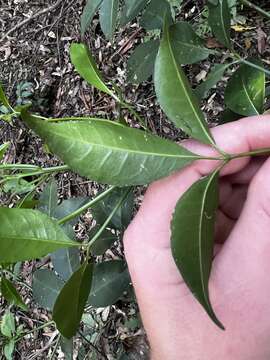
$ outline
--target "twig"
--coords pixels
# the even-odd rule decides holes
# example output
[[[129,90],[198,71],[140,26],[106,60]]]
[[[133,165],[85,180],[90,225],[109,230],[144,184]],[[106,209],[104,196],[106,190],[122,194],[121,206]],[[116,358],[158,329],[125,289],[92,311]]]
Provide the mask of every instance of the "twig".
[[[240,2],[244,5],[249,7],[255,10],[262,15],[267,18],[270,19],[270,13],[264,10],[258,6],[254,4],[248,0],[240,0]]]
[[[87,342],[90,347],[105,358],[106,360],[107,358],[106,354],[105,354],[101,351],[89,340],[84,336],[83,332],[79,331],[78,330],[79,335],[83,338],[83,341],[84,339],[86,343]]]
[[[55,4],[52,5],[47,8],[41,10],[34,14],[28,18],[17,24],[12,28],[0,39],[0,43],[1,43],[11,34],[15,31],[17,30],[28,23],[41,16],[56,9],[62,2],[62,0],[58,0]]]

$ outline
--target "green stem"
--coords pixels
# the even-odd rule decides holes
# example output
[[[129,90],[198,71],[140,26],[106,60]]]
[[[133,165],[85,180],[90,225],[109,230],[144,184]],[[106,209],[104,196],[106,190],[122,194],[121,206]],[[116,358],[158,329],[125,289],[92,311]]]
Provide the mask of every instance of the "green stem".
[[[20,200],[16,206],[17,208],[21,208],[22,204],[27,200],[31,198],[32,195],[36,192],[38,187],[45,181],[46,181],[49,176],[49,174],[43,174],[45,175],[41,175],[41,177],[37,179],[37,183],[35,184],[35,188],[30,192],[28,193],[21,199]]]
[[[88,249],[87,254],[89,257],[90,248],[101,235],[108,225],[115,214],[121,206],[127,197],[131,190],[132,189],[128,188],[118,202],[106,220],[100,228],[87,245]]]
[[[38,168],[41,170],[29,173],[17,174],[16,177],[17,178],[19,179],[22,178],[34,176],[46,174],[50,174],[56,172],[60,172],[69,170],[69,167],[66,165],[62,165],[64,166],[59,166],[47,168],[42,168],[44,169]],[[14,177],[13,175],[12,179]]]
[[[55,327],[55,323],[54,321],[51,321],[47,322],[29,331],[22,334],[15,339],[15,343],[16,342],[20,340],[26,336],[35,332],[41,330],[46,327],[54,325]]]
[[[242,58],[238,53],[235,52],[231,54],[232,57],[239,60],[239,62],[247,65],[260,71],[264,72],[267,77],[270,77],[270,71],[262,67],[247,60]]]
[[[230,155],[229,161],[230,160],[232,160],[240,158],[248,157],[263,156],[270,155],[270,148],[266,148],[264,149],[260,149],[248,152],[240,153],[241,154]]]
[[[116,186],[113,186],[106,190],[95,198],[90,201],[80,208],[68,215],[58,221],[58,224],[61,225],[75,218],[85,211],[87,210],[100,201],[108,195],[114,190],[115,190]]]
[[[107,356],[98,349],[91,341],[86,338],[84,334],[80,331],[78,331],[79,334],[86,343],[98,353],[104,357],[106,360],[107,358]]]
[[[1,164],[0,166],[0,170],[36,170],[35,175],[39,174],[56,172],[60,171],[64,171],[69,170],[69,167],[66,165],[59,166],[46,168],[42,168],[38,166],[34,165],[22,164]],[[31,175],[26,175],[29,176]]]
[[[262,15],[268,19],[270,19],[270,13],[264,10],[258,6],[247,0],[240,0],[242,4],[255,10]]]
[[[35,165],[21,164],[1,164],[0,166],[0,170],[37,170],[37,171],[41,170],[41,167]]]
[[[123,101],[121,101],[120,104],[122,107],[130,111],[131,114],[136,118],[143,129],[147,131],[148,130],[147,127],[145,120],[143,120],[143,119],[136,111],[132,106],[133,105],[128,104]]]

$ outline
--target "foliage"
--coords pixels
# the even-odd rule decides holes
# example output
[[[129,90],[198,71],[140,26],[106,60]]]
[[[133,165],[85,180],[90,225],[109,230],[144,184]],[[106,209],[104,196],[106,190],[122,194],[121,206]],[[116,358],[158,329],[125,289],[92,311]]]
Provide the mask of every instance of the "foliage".
[[[71,61],[77,71],[87,83],[111,97],[119,110],[119,122],[90,117],[79,118],[73,117],[60,119],[46,118],[31,112],[31,105],[22,100],[13,109],[0,85],[0,101],[6,110],[0,119],[11,122],[14,117],[18,117],[46,143],[52,153],[62,159],[63,165],[47,168],[24,164],[7,164],[4,160],[9,143],[0,145],[0,182],[3,191],[19,195],[19,199],[12,208],[0,206],[0,240],[1,294],[10,307],[16,306],[27,312],[27,307],[13,282],[15,263],[50,256],[52,268],[37,269],[33,275],[33,298],[38,305],[51,311],[53,320],[62,336],[60,341],[62,349],[72,349],[72,338],[80,329],[81,320],[86,318],[88,307],[104,307],[112,305],[128,294],[131,282],[126,264],[123,259],[101,261],[103,254],[121,240],[123,233],[131,221],[134,207],[134,186],[147,185],[153,181],[167,176],[204,157],[194,154],[178,144],[150,133],[144,120],[125,99],[120,89],[114,84],[106,83],[88,47],[82,43],[72,45],[70,49]],[[181,1],[127,0],[123,3],[115,0],[88,0],[82,16],[82,34],[86,32],[96,12],[99,11],[101,27],[106,37],[111,41],[118,25],[124,26],[142,12],[140,23],[146,30],[158,30],[158,37],[142,44],[135,50],[128,62],[128,80],[139,83],[152,76],[158,103],[170,121],[189,136],[214,148],[217,155],[206,159],[219,161],[219,165],[212,174],[199,180],[178,200],[171,224],[171,244],[174,260],[189,288],[211,318],[220,328],[224,328],[211,304],[211,295],[208,290],[213,254],[215,216],[218,204],[218,178],[220,169],[233,159],[256,154],[227,154],[218,149],[211,134],[206,117],[201,108],[200,100],[206,98],[211,87],[216,86],[228,69],[236,69],[228,82],[225,92],[226,111],[224,121],[255,114],[262,114],[265,110],[265,90],[266,76],[270,75],[260,59],[242,59],[233,46],[230,28],[235,3],[224,0],[208,0],[204,13],[209,13],[209,27],[224,50],[210,50],[191,24],[177,20],[176,15],[181,6]],[[110,186],[91,199],[85,198],[66,199],[60,203],[55,175],[64,171],[73,171],[86,178]],[[216,56],[216,62],[205,81],[194,90],[183,66],[204,60],[210,56]],[[1,332],[6,339],[4,351],[7,359],[11,358],[17,338],[14,319],[11,312],[6,312],[1,322]],[[94,220],[88,241],[79,242],[74,231],[82,213],[90,209]],[[135,116],[141,129],[132,128],[121,119],[121,109],[125,109]],[[30,98],[31,92],[27,86],[21,86],[19,97]],[[226,61],[220,65],[219,56],[226,52]],[[46,183],[39,197],[37,191]]]

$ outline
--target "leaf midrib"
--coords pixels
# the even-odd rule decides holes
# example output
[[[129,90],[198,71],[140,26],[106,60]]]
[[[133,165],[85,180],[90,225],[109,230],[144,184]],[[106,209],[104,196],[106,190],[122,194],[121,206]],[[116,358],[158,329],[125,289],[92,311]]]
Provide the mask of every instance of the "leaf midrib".
[[[146,156],[167,157],[178,158],[195,159],[199,159],[200,157],[201,156],[195,154],[193,155],[180,155],[182,154],[176,155],[151,152],[144,152],[135,150],[131,150],[127,148],[119,148],[98,143],[99,144],[93,143],[95,142],[91,143],[82,139],[78,140],[74,139],[72,140],[76,143],[81,143],[89,145],[97,146],[116,151],[123,152],[128,152],[131,154],[138,154]],[[61,133],[57,133],[56,137],[57,136],[70,140],[70,136],[65,136],[65,134]],[[55,136],[55,133],[52,134]],[[181,149],[180,146],[179,149]]]
[[[178,40],[176,40],[174,41],[184,46],[197,49],[198,50],[204,50],[204,51],[209,53],[210,51],[202,45],[196,44],[196,45],[184,42],[185,41]]]
[[[199,232],[199,263],[201,280],[202,288],[204,297],[208,307],[211,309],[211,305],[209,301],[209,298],[207,288],[206,290],[205,285],[203,279],[203,273],[202,254],[202,234],[203,220],[204,210],[206,199],[207,194],[211,183],[212,183],[213,179],[216,175],[216,172],[214,172],[210,178],[205,189],[203,196],[201,209],[200,213]]]
[[[220,5],[221,11],[221,19],[222,27],[225,37],[226,41],[228,46],[230,47],[230,40],[227,34],[224,22],[223,13],[223,8],[224,0],[223,0],[221,6]]]
[[[72,242],[65,241],[61,241],[49,239],[32,237],[22,237],[9,235],[7,236],[3,236],[3,238],[0,234],[0,240],[4,239],[7,240],[18,240],[22,241],[39,242],[43,242],[48,244],[63,245],[75,246],[79,246],[79,244]]]
[[[197,119],[200,126],[203,132],[207,137],[212,145],[213,141],[209,135],[205,130],[205,129],[197,112],[194,107],[192,102],[189,96],[188,95],[187,90],[182,80],[181,76],[179,72],[178,66],[175,58],[173,52],[170,40],[169,32],[169,28],[167,26],[166,31],[167,34],[166,34],[169,51],[170,54],[174,65],[176,70],[177,76],[182,87],[185,95],[191,107],[194,114]]]
[[[243,76],[241,76],[241,80],[245,94],[246,94],[247,98],[255,112],[256,112],[257,115],[259,115],[259,113],[256,108],[252,101],[251,97],[250,96],[246,87],[246,85],[244,81]]]

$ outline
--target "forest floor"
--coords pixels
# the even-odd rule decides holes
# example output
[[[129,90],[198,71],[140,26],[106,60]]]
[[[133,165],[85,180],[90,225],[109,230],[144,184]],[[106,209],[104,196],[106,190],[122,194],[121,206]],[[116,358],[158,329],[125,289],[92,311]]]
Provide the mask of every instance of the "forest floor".
[[[36,110],[45,116],[55,117],[91,115],[115,120],[117,112],[116,104],[112,99],[88,86],[74,70],[69,57],[69,48],[71,43],[80,41],[80,16],[85,2],[81,0],[63,0],[59,2],[55,0],[5,0],[0,3],[0,79],[11,103],[15,103],[21,95],[20,86],[28,82],[32,101]],[[146,35],[136,22],[117,32],[113,43],[109,43],[104,37],[100,29],[98,18],[95,18],[84,40],[91,50],[105,77],[108,81],[112,80],[124,91],[125,97],[130,103],[136,104],[136,109],[145,119],[152,132],[161,136],[177,141],[182,138],[182,133],[167,121],[156,102],[152,81],[146,82],[140,85],[131,85],[126,83],[126,67],[128,57]],[[112,360],[118,346],[123,346],[129,355],[129,359],[148,359],[148,348],[143,329],[139,326],[128,321],[130,315],[138,312],[137,305],[120,303],[104,311],[99,309],[97,316],[103,317],[102,334],[95,345]],[[41,141],[26,129],[20,120],[16,119],[12,124],[0,122],[0,144],[8,140],[12,144],[4,160],[10,163],[30,163],[45,166],[52,166],[60,162],[44,150]],[[244,8],[241,12],[243,31],[233,31],[234,40],[243,55],[261,53],[270,65],[270,50],[269,41],[270,25],[255,12]],[[49,359],[53,350],[52,344],[56,332],[48,327],[30,335],[17,344],[14,359]],[[99,185],[75,175],[62,174],[57,177],[59,197],[64,198],[79,196],[94,196],[100,188]],[[218,46],[207,31],[206,18],[202,15],[203,1],[185,1],[179,18],[195,23],[206,38],[209,48]],[[224,110],[223,95],[225,85],[227,80],[226,75],[219,84],[218,88],[211,90],[209,97],[203,103],[203,109],[210,123],[214,126],[220,122],[220,114]],[[31,315],[18,311],[16,315],[16,321],[30,331],[41,320],[46,321],[50,319],[50,314],[38,308],[32,301],[28,293]],[[190,81],[194,86],[204,79],[215,59],[211,57],[204,61],[186,68]],[[24,279],[31,285],[31,272],[45,264],[37,262],[24,266],[22,273]],[[78,232],[80,237],[84,237],[89,227],[82,217]],[[0,204],[8,204],[13,201],[8,195],[1,193]],[[76,355],[83,340],[77,340],[77,352],[73,358],[83,359],[85,355]],[[39,16],[34,16],[38,12],[57,3],[59,4]],[[137,121],[125,112],[126,117],[132,125],[138,127]],[[63,360],[63,354],[58,348],[53,358]],[[1,300],[0,317],[5,308],[3,300]],[[92,348],[84,342],[85,354]],[[225,51],[223,56],[219,59],[222,64],[226,56]],[[93,359],[103,358],[97,353]],[[21,23],[28,18],[26,23]]]

